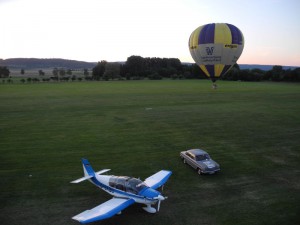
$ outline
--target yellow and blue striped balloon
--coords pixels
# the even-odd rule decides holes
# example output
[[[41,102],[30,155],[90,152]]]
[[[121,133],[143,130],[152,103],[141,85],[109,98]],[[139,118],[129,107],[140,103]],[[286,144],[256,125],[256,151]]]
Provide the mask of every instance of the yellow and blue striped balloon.
[[[200,67],[205,74],[214,82],[223,75],[230,70],[232,66],[236,63],[242,52],[244,47],[244,38],[242,32],[235,26],[230,24],[224,23],[212,23],[201,26],[194,30],[190,36],[189,41],[189,47],[191,55],[194,60]]]

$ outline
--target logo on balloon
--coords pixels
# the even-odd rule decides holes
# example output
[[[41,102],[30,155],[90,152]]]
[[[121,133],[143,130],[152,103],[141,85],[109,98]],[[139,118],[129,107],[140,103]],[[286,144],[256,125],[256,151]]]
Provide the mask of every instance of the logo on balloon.
[[[236,48],[239,46],[235,44],[227,44],[226,43],[225,48],[232,48],[230,49]]]
[[[207,55],[212,55],[214,50],[214,47],[206,47],[206,51]]]

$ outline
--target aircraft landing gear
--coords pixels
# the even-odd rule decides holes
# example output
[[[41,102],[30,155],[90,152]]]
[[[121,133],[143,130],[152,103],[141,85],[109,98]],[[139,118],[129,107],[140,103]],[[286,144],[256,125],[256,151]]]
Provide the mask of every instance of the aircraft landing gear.
[[[150,203],[149,205],[146,206],[148,207],[143,207],[144,210],[149,213],[156,213],[156,209],[152,207],[151,207]]]

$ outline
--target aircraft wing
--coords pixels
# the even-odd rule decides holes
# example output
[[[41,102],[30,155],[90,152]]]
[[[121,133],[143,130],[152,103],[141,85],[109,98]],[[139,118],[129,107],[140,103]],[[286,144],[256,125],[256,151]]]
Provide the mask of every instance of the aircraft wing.
[[[150,188],[156,189],[160,187],[167,182],[172,173],[171,171],[162,170],[149,177],[144,181]]]
[[[94,208],[90,210],[87,210],[71,218],[78,221],[83,224],[92,222],[109,218],[113,216],[121,211],[136,202],[132,199],[113,198],[110,200],[105,202]]]

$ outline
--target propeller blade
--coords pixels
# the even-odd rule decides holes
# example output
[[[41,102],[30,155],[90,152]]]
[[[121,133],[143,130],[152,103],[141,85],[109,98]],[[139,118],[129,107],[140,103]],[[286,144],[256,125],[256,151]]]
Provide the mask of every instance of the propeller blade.
[[[153,199],[157,199],[158,200],[157,211],[157,213],[160,209],[160,207],[161,201],[162,201],[168,198],[161,195],[158,195],[158,196]]]
[[[158,202],[157,212],[159,212],[161,201],[160,199]]]

